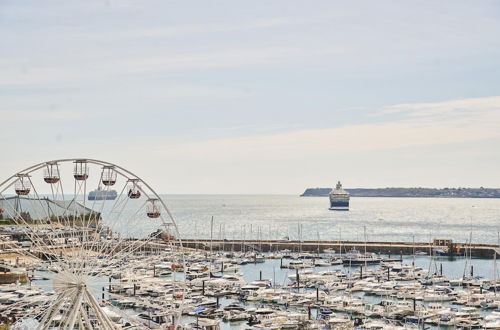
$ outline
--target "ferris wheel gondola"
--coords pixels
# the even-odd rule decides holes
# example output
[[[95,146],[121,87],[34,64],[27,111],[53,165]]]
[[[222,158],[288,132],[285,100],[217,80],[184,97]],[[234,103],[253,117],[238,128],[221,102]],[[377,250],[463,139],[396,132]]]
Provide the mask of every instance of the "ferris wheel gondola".
[[[15,191],[17,195],[19,195],[24,196],[29,194],[31,190],[31,183],[29,179],[28,175],[23,174],[19,174],[17,175],[18,179],[15,183]]]
[[[78,181],[87,180],[89,175],[89,171],[87,163],[87,162],[88,161],[79,159],[80,160],[75,160],[74,165],[75,163],[74,172],[74,176],[75,180],[80,180]]]
[[[53,184],[59,182],[60,178],[59,171],[56,163],[49,163],[51,164],[47,164],[46,168],[44,170],[44,180],[46,183]]]
[[[161,207],[157,199],[150,199],[149,201],[148,199],[147,212],[147,216],[150,218],[159,218],[161,214],[160,209],[161,211]]]
[[[138,184],[138,180],[132,179],[130,180],[129,180],[132,184],[129,188],[128,193],[128,197],[131,199],[137,199],[141,197],[141,192],[140,187]]]
[[[104,166],[102,172],[101,177],[101,181],[103,185],[108,186],[112,186],[116,183],[117,175],[116,171],[114,170],[113,166]]]

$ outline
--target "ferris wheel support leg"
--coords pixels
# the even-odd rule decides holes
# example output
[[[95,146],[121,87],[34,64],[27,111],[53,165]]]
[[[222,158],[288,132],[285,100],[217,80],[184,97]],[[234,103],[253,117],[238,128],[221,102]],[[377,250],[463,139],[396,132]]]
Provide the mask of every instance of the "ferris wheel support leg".
[[[83,296],[83,290],[80,286],[80,288],[78,288],[78,292],[74,303],[72,307],[71,308],[71,312],[67,320],[67,325],[66,329],[73,330],[78,316],[79,316],[80,308],[82,304]]]
[[[59,300],[53,305],[52,305],[46,313],[42,320],[40,322],[40,326],[39,324],[38,330],[43,330],[48,329],[51,323],[52,323],[52,319],[55,313],[63,302],[65,297],[69,294],[63,293],[55,300]]]
[[[83,323],[81,318],[79,318],[78,329],[79,329],[81,330],[86,328]]]
[[[93,308],[93,310],[100,323],[102,324],[105,329],[114,329],[116,328],[114,324],[106,314],[104,313],[95,299],[95,297],[89,292],[87,288],[85,288],[85,294],[88,300]]]
[[[84,325],[85,327],[82,326],[82,329],[86,329],[84,328],[91,330],[93,329],[90,321],[86,312],[83,307],[82,305],[80,308],[80,312],[82,316],[84,321]]]

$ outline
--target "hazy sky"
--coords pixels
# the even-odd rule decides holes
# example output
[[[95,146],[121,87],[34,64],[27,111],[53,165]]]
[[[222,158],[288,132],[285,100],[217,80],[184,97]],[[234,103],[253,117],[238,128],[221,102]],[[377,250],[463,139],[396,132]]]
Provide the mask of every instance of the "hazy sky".
[[[1,145],[0,179],[34,163],[57,158],[86,157],[116,162],[144,177],[160,193],[301,193],[305,187],[330,186],[341,179],[346,187],[423,186],[475,186],[500,187],[500,1],[490,1],[234,1],[144,1],[44,1],[0,0],[0,129]]]

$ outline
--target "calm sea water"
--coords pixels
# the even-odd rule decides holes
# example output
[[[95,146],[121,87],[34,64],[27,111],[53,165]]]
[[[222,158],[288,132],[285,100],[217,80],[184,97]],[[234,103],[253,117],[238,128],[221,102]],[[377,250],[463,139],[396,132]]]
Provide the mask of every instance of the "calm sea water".
[[[435,237],[450,238],[458,242],[466,242],[472,234],[472,243],[486,243],[497,244],[500,227],[500,199],[455,199],[431,198],[351,198],[350,211],[346,212],[328,210],[329,204],[327,197],[301,197],[289,195],[164,195],[165,200],[177,223],[182,237],[187,238],[210,238],[210,218],[214,217],[213,238],[242,239],[278,239],[288,235],[291,239],[318,240],[352,240],[365,241],[364,228],[366,228],[366,240],[371,241],[410,241],[426,242]]]

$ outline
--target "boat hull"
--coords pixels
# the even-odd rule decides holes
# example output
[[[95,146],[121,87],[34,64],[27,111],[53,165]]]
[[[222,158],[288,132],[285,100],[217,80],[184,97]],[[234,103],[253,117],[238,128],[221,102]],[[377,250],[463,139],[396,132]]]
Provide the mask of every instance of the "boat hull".
[[[357,260],[343,259],[342,261],[344,265],[355,265],[374,264],[380,264],[381,262],[382,261],[377,259],[373,260]]]

